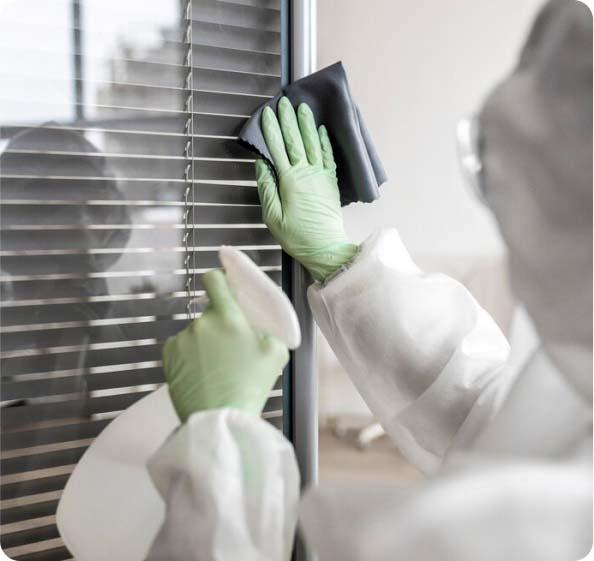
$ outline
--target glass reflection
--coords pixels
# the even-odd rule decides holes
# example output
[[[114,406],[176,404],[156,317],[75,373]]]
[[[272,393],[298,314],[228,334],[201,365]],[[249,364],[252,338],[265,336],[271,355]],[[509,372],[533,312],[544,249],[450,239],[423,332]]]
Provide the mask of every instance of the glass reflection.
[[[191,0],[191,21],[186,20],[186,0],[27,0],[16,0],[3,7],[0,23],[0,221],[1,361],[2,547],[15,560],[34,551],[37,559],[66,559],[70,557],[59,540],[53,516],[64,483],[83,452],[108,421],[162,381],[161,342],[186,325],[188,296],[185,279],[190,276],[192,290],[200,291],[199,271],[219,265],[215,249],[222,243],[241,247],[277,281],[281,279],[281,252],[262,222],[250,155],[234,141],[247,116],[276,92],[280,84],[280,2],[244,0]],[[282,423],[281,397],[270,399],[270,422]],[[186,185],[194,181],[196,196],[185,208]],[[186,211],[191,237],[185,243]],[[188,56],[191,52],[192,80],[188,80]],[[190,90],[194,106],[186,105]]]
[[[53,516],[65,478],[92,438],[104,427],[107,421],[161,381],[160,344],[184,325],[185,297],[182,243],[185,135],[182,1],[147,2],[137,0],[35,1],[9,3],[0,19],[0,177],[1,185],[0,292],[2,299],[1,351],[2,363],[2,439],[3,463],[2,546],[14,559],[39,549],[33,531],[29,540],[15,537],[17,531],[49,523],[44,517]],[[46,547],[62,547],[52,518],[47,535],[54,538]]]

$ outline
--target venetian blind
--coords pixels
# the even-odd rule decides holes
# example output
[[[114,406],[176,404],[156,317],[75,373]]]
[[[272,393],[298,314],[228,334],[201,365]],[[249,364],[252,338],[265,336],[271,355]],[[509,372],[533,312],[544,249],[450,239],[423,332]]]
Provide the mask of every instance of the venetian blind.
[[[189,302],[202,293],[200,273],[218,265],[216,250],[221,243],[243,248],[277,283],[281,281],[281,252],[262,223],[250,156],[234,138],[245,119],[280,87],[280,0],[162,0],[153,3],[142,0],[31,0],[11,3],[0,18],[0,143],[1,219],[0,253],[1,323],[1,545],[8,556],[25,561],[69,559],[70,554],[59,539],[54,516],[63,485],[94,437],[119,413],[162,383],[161,346],[166,338],[181,329],[195,312]],[[267,403],[264,416],[282,425],[282,388],[280,381]]]

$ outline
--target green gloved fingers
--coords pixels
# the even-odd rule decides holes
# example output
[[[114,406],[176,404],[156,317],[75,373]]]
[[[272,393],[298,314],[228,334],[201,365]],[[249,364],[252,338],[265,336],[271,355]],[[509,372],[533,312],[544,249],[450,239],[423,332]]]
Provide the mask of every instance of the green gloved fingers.
[[[209,304],[202,314],[176,335],[168,339],[163,350],[163,364],[172,402],[181,421],[185,422],[192,413],[203,410],[227,407],[237,408],[252,414],[260,414],[276,381],[289,357],[287,346],[276,338],[260,334],[253,329],[237,303],[228,285],[225,274],[220,269],[203,274],[202,281],[209,298]]]
[[[308,161],[311,165],[318,166],[323,166],[321,140],[317,130],[313,114],[308,105],[303,103],[298,107],[298,118],[299,128],[301,132]]]
[[[357,246],[349,242],[344,231],[335,164],[328,132],[322,125],[317,129],[312,110],[305,104],[301,104],[296,114],[289,100],[284,96],[278,103],[278,119],[273,110],[267,107],[262,113],[262,130],[279,178],[278,191],[273,175],[265,162],[260,160],[256,162],[256,174],[264,221],[285,251],[305,266],[317,281],[323,281],[354,257],[358,250]]]
[[[246,319],[236,302],[226,281],[226,277],[223,271],[215,269],[208,272],[202,275],[202,284],[207,295],[209,303],[207,309],[217,312],[221,317],[230,321],[235,321],[240,322]]]
[[[287,98],[284,97],[280,99],[278,106],[278,111],[280,126],[289,160],[292,166],[307,163],[303,142],[294,109]]]
[[[290,169],[291,165],[288,157],[279,123],[272,109],[266,107],[263,112],[262,117],[262,126],[263,134],[274,164],[278,172],[281,173]]]
[[[277,189],[274,177],[266,162],[262,160],[257,160],[255,164],[256,168],[256,177],[259,197],[261,202],[263,215],[272,223],[279,223],[282,219],[282,207],[279,195]]]
[[[326,128],[323,124],[319,128],[319,136],[321,144],[323,166],[330,171],[335,174],[336,172],[336,164],[334,158],[333,151],[328,133]]]

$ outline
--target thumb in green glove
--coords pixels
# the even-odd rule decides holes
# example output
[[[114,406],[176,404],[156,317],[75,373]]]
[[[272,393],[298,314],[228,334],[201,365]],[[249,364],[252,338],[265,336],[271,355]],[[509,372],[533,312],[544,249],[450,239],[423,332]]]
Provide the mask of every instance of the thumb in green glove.
[[[273,386],[289,358],[288,350],[284,343],[274,337],[260,334],[253,329],[231,293],[225,274],[220,270],[213,270],[203,275],[202,281],[209,298],[209,304],[200,317],[194,320],[182,331],[167,340],[162,354],[166,379],[173,404],[182,422],[195,412],[208,409],[232,407],[254,414],[260,414]]]
[[[265,162],[261,159],[256,162],[257,185],[262,207],[263,220],[286,252],[302,264],[317,281],[323,281],[355,256],[358,250],[357,246],[349,242],[344,230],[336,172],[336,166],[328,133],[324,126],[317,128],[310,108],[305,104],[300,105],[296,114],[289,100],[284,96],[278,103],[278,117],[268,106],[262,113],[262,130],[279,178],[278,191],[273,175]]]

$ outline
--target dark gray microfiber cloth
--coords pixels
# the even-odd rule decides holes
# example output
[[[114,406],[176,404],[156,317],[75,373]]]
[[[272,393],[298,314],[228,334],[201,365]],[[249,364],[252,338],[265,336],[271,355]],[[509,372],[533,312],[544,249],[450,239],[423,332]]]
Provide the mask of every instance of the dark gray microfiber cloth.
[[[303,101],[310,106],[318,126],[323,124],[327,127],[332,144],[337,168],[338,184],[343,206],[353,202],[371,202],[379,197],[379,188],[386,180],[386,174],[361,115],[352,98],[345,71],[341,61],[297,81],[285,87],[270,101],[258,108],[239,133],[239,140],[250,149],[266,160],[274,170],[270,154],[267,148],[260,125],[262,112],[267,105],[276,111],[278,101],[283,96],[287,96],[295,108]]]

